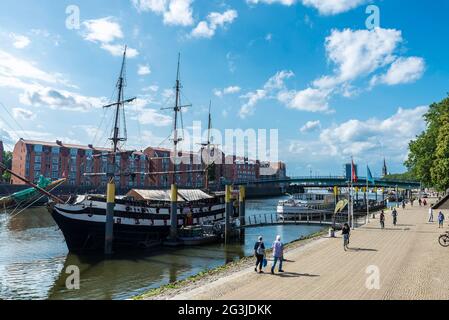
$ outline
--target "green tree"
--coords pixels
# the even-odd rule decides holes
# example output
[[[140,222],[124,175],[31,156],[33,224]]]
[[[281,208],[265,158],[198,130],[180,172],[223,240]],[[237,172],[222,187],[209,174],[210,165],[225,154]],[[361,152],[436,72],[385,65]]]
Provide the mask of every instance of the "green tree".
[[[3,162],[6,166],[8,169],[12,169],[12,152],[6,151],[4,151],[3,154]],[[2,176],[0,178],[4,181],[9,182],[11,178],[11,175],[8,173],[4,172]]]
[[[411,174],[415,176],[426,186],[433,186],[440,190],[446,190],[449,186],[449,96],[439,103],[435,103],[430,106],[428,111],[424,117],[427,124],[426,130],[416,138],[416,140],[410,142],[409,147],[409,155],[405,164]]]

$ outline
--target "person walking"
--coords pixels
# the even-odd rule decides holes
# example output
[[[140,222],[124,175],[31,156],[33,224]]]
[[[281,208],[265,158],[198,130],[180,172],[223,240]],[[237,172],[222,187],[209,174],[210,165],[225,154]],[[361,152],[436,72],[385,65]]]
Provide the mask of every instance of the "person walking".
[[[279,260],[279,267],[278,272],[282,273],[283,272],[284,272],[282,268],[283,262],[283,256],[284,246],[282,242],[281,241],[281,236],[278,235],[275,241],[272,246],[273,251],[273,255],[274,261],[271,269],[271,273],[274,274],[274,271],[277,263]]]
[[[434,222],[433,209],[431,206],[429,209],[429,218],[428,222],[431,223],[433,223]]]
[[[384,210],[382,210],[380,216],[380,221],[381,229],[384,229],[385,227],[385,217]]]
[[[263,273],[262,269],[263,267],[263,262],[265,255],[265,247],[262,236],[259,236],[258,240],[255,244],[254,247],[254,251],[256,259],[256,263],[255,272],[258,272],[258,266],[259,268],[259,273]]]
[[[423,205],[426,206],[427,206],[427,201],[425,198],[423,201]]]
[[[440,210],[438,218],[439,224],[439,228],[443,228],[444,226],[445,217],[443,213]]]
[[[418,203],[419,201],[419,205],[421,208],[422,204],[422,200],[420,197],[419,199]]]
[[[345,224],[342,230],[343,242],[344,246],[344,250],[347,251],[349,249],[348,244],[349,246],[350,234],[351,231],[348,223],[345,223]]]
[[[405,210],[406,208],[406,203],[404,199],[402,202],[402,209]]]
[[[397,219],[398,213],[395,207],[392,212],[393,221],[393,225],[396,226],[397,222]]]

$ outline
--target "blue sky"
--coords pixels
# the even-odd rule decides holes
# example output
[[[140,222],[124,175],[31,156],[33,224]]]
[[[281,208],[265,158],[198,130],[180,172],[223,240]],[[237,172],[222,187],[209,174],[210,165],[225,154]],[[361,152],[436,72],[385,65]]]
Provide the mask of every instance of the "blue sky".
[[[185,102],[193,103],[193,107],[184,114],[184,126],[190,128],[194,120],[201,120],[206,128],[208,102],[212,99],[214,127],[220,130],[231,128],[279,129],[279,158],[287,162],[291,175],[318,174],[342,174],[342,165],[353,156],[360,165],[370,164],[374,174],[379,176],[384,155],[392,172],[402,172],[408,141],[425,128],[422,116],[428,105],[445,97],[448,91],[449,75],[449,27],[447,23],[448,1],[290,0],[184,0],[12,1],[4,0],[0,17],[0,100],[11,115],[1,108],[0,135],[9,149],[19,137],[47,140],[61,139],[67,142],[106,145],[111,114],[101,109],[102,104],[110,101],[119,71],[121,47],[126,43],[129,47],[126,96],[138,96],[138,101],[127,109],[128,147],[137,148],[164,143],[171,132],[171,114],[160,109],[172,104],[170,92],[174,84],[178,51],[183,55],[181,72]],[[364,12],[370,3],[380,8],[380,27],[369,31],[364,23],[369,15]],[[80,15],[80,29],[66,28],[66,8],[71,5],[78,6]]]

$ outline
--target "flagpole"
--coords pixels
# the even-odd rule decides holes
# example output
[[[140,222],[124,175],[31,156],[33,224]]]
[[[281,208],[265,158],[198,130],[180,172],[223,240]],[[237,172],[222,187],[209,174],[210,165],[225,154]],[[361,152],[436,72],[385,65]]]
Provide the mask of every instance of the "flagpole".
[[[367,167],[367,171],[366,188],[366,200],[367,210],[367,214],[366,223],[368,224],[370,222],[369,219],[369,191],[368,187],[369,189],[368,174],[368,165]]]

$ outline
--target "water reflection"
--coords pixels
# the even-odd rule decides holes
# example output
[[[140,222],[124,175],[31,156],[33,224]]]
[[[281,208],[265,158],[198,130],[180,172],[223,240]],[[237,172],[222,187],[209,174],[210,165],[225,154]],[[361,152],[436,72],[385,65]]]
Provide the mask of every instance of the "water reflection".
[[[295,240],[302,236],[318,231],[321,227],[307,226],[282,226],[248,229],[243,243],[209,245],[200,247],[180,248],[164,248],[142,255],[121,255],[105,261],[102,257],[82,257],[68,253],[62,234],[45,209],[33,209],[13,218],[0,213],[0,299],[125,299],[162,285],[189,277],[205,270],[214,268],[252,254],[254,242],[260,234],[264,236],[266,243],[270,244],[279,233],[286,242]],[[273,212],[278,199],[248,201],[247,214],[251,215],[256,213]],[[68,290],[65,285],[68,275],[66,271],[72,264],[80,268],[80,290]]]

